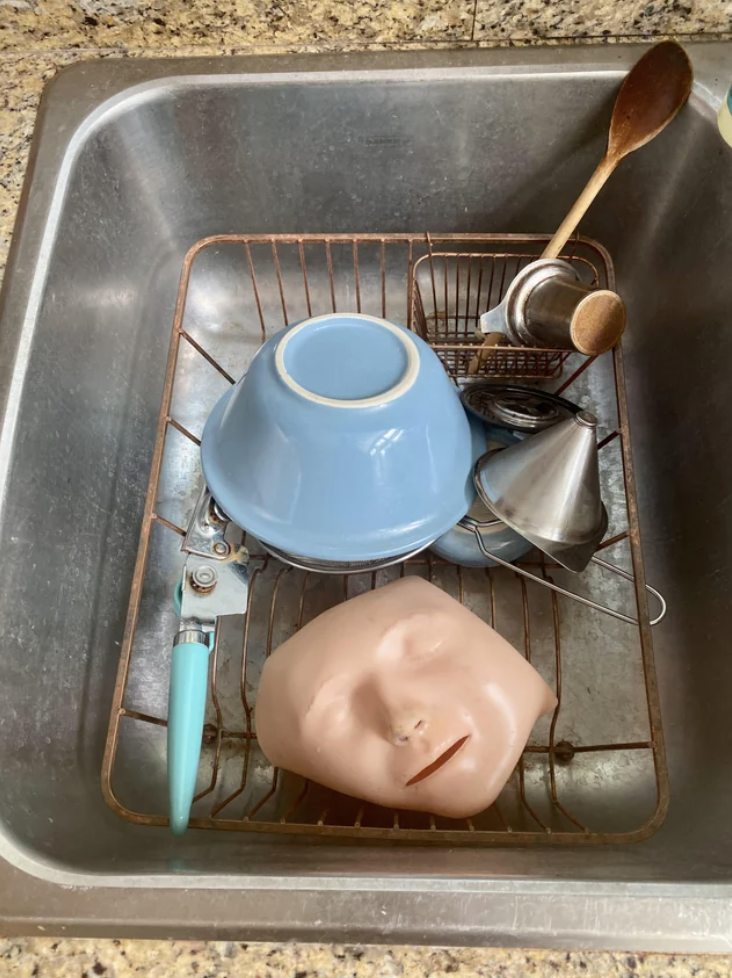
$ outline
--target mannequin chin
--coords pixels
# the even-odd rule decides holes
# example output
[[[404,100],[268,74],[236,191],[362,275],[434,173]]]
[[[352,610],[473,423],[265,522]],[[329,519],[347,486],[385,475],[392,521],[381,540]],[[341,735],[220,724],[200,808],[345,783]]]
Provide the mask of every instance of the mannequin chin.
[[[450,817],[469,817],[489,807],[503,788],[519,758],[537,718],[556,707],[556,696],[534,668],[490,626],[434,585],[416,577],[407,577],[336,606],[308,624],[272,654],[263,668],[255,717],[259,744],[271,763],[341,792],[390,808],[417,810]]]

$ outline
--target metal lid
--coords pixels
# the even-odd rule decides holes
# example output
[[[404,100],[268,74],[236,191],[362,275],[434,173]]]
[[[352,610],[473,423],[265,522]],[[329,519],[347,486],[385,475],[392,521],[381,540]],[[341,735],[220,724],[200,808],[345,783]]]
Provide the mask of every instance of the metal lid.
[[[496,384],[482,381],[466,386],[460,394],[465,409],[485,422],[510,430],[528,433],[541,431],[573,416],[580,410],[578,406],[556,395],[535,389],[513,385]]]

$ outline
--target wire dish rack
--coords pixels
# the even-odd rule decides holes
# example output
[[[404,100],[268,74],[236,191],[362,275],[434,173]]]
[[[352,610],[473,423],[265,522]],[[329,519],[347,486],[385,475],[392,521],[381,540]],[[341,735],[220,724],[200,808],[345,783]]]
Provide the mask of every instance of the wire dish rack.
[[[219,620],[210,662],[210,693],[192,828],[458,845],[599,844],[643,840],[663,822],[668,804],[668,784],[641,553],[621,351],[593,360],[563,351],[492,348],[480,375],[536,381],[594,410],[600,419],[601,482],[611,527],[601,549],[612,548],[613,562],[634,573],[635,585],[595,576],[593,569],[576,578],[534,552],[521,562],[538,574],[588,595],[601,589],[604,600],[638,619],[638,626],[612,620],[503,569],[473,570],[451,565],[426,552],[397,567],[346,577],[321,575],[286,567],[244,536],[251,553],[248,614]],[[261,343],[285,324],[332,311],[360,311],[410,326],[432,345],[455,380],[460,382],[481,339],[474,334],[480,314],[498,304],[515,274],[544,250],[545,235],[227,235],[200,240],[185,257],[175,312],[148,491],[102,771],[104,797],[118,815],[142,825],[167,826],[165,735],[171,639],[178,629],[171,599],[184,561],[179,548],[201,484],[198,445],[205,418],[222,393],[241,376]],[[271,767],[257,745],[255,709],[258,681],[265,658],[298,628],[332,605],[404,575],[424,575],[490,623],[531,661],[557,693],[555,713],[539,721],[508,785],[490,810],[463,820],[377,808]],[[611,289],[615,284],[609,255],[598,243],[576,237],[564,255],[588,282]]]

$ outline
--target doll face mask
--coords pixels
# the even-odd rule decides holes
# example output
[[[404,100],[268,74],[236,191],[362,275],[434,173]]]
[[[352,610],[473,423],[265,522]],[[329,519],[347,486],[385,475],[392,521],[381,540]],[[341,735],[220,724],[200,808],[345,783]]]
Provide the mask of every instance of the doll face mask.
[[[552,691],[530,664],[490,627],[434,585],[413,576],[348,601],[315,619],[280,647],[264,666],[256,710],[256,729],[262,749],[272,763],[337,790],[388,807],[420,810],[453,817],[468,817],[491,805],[515,767],[535,720],[557,704]]]

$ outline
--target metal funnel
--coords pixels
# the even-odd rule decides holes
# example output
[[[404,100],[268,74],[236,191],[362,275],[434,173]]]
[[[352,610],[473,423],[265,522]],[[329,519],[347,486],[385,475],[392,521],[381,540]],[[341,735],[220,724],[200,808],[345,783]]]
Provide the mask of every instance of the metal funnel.
[[[476,463],[474,478],[477,493],[500,519],[539,549],[570,571],[579,572],[585,569],[607,529],[607,514],[600,495],[595,416],[584,410],[574,416],[508,448],[485,455]]]

